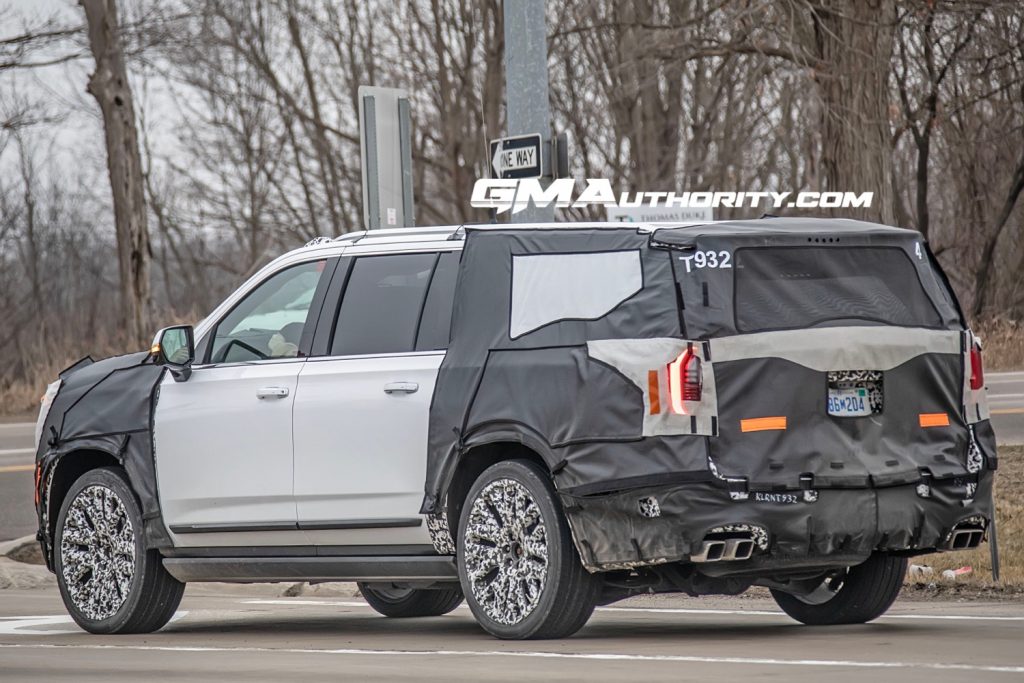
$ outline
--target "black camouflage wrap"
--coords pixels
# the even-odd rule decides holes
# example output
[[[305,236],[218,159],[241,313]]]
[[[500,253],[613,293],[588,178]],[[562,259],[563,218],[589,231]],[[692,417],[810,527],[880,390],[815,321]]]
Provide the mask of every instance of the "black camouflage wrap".
[[[591,339],[680,337],[680,317],[674,306],[675,290],[668,253],[647,249],[649,236],[634,229],[558,229],[467,230],[454,304],[451,345],[440,369],[431,407],[426,492],[422,512],[435,512],[460,456],[474,446],[495,441],[516,441],[532,447],[557,471],[559,488],[563,490],[596,484],[616,487],[615,480],[639,481],[673,472],[707,473],[700,441],[638,440],[634,417],[643,413],[642,393],[611,367],[588,360],[586,342]],[[598,320],[568,320],[549,324],[514,339],[509,338],[512,259],[513,255],[627,251],[640,249],[644,288]]]
[[[50,561],[54,526],[59,509],[56,501],[51,504],[48,485],[56,471],[68,460],[86,452],[98,452],[110,456],[124,467],[142,509],[145,546],[152,548],[171,547],[171,542],[160,513],[152,445],[152,414],[164,368],[154,363],[149,353],[141,352],[92,362],[90,358],[80,361],[60,375],[62,382],[46,417],[36,457],[41,469],[39,480],[40,504],[36,507],[39,524],[38,538],[43,545],[44,555]]]
[[[710,532],[745,529],[765,544],[750,560],[716,564],[713,571],[755,574],[793,568],[849,565],[878,549],[916,555],[943,546],[955,526],[968,521],[986,527],[993,514],[992,485],[997,450],[986,411],[965,419],[965,358],[971,337],[942,274],[919,233],[852,220],[769,219],[647,231],[629,227],[561,227],[556,230],[503,228],[468,229],[456,293],[451,345],[439,373],[432,404],[424,513],[442,513],[448,485],[461,460],[477,446],[497,441],[523,443],[543,458],[561,495],[582,560],[592,572],[687,560]],[[734,286],[736,268],[681,268],[681,258],[699,251],[735,254],[739,248],[773,247],[882,248],[889,257],[910,261],[927,301],[905,304],[928,325],[900,327],[857,318],[826,322],[807,331],[807,352],[786,353],[790,332],[738,330]],[[518,254],[575,254],[640,249],[644,288],[597,320],[564,320],[510,339],[512,257]],[[628,342],[622,364],[598,361],[586,345],[597,340],[674,340],[689,340],[712,368],[717,407],[710,432],[653,433],[643,424],[652,400],[629,374]],[[829,381],[875,380],[884,375],[871,401],[882,411],[868,418],[833,418],[826,410]],[[742,419],[786,415],[788,429],[743,432]],[[918,419],[923,414],[948,414],[948,426],[924,428]],[[753,298],[771,302],[767,289]]]

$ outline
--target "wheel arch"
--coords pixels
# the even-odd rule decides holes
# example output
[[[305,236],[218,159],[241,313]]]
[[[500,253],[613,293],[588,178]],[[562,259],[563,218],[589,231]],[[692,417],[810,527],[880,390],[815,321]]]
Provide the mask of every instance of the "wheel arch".
[[[445,511],[452,540],[457,545],[458,523],[466,496],[474,481],[489,467],[499,462],[516,459],[528,460],[535,463],[552,478],[550,462],[554,459],[550,447],[542,439],[519,430],[495,430],[486,434],[477,436],[457,461],[445,492]]]
[[[74,449],[62,454],[49,465],[46,475],[46,484],[42,486],[40,506],[43,517],[41,525],[45,534],[45,559],[49,568],[53,570],[53,541],[55,537],[57,520],[62,505],[74,483],[89,471],[110,466],[123,467],[122,461],[117,455],[101,448],[91,447]]]

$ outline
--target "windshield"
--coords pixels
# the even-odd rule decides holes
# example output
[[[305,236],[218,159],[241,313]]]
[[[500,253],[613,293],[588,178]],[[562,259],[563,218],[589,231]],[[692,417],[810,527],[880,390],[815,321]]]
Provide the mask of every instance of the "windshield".
[[[904,251],[897,247],[764,247],[738,249],[735,253],[735,304],[736,330],[746,332],[812,327],[824,324],[865,323],[934,328],[942,326],[942,319],[923,288],[914,265]]]

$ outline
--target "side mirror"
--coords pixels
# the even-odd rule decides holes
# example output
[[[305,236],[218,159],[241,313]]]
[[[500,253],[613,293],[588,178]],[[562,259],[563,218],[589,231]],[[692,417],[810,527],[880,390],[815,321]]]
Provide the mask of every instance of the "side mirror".
[[[166,365],[176,381],[185,381],[191,376],[191,365],[195,358],[194,335],[192,325],[180,325],[165,328],[159,331],[155,336],[150,352],[155,358],[158,364]]]

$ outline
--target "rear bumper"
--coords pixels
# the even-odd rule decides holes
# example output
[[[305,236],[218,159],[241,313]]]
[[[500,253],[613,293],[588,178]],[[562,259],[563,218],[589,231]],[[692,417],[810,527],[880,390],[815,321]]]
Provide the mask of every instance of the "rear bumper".
[[[736,500],[717,481],[646,488],[598,496],[562,498],[581,558],[589,571],[604,571],[691,560],[709,532],[743,530],[752,531],[758,546],[749,560],[707,564],[708,573],[719,575],[754,574],[817,566],[846,565],[875,551],[897,552],[909,555],[923,554],[946,546],[953,528],[969,519],[987,529],[993,513],[992,488],[994,472],[985,470],[969,478],[978,482],[972,498],[968,499],[964,479],[933,482],[925,498],[917,485],[864,489],[821,489],[808,496],[803,492],[772,494],[750,494],[746,500]]]

